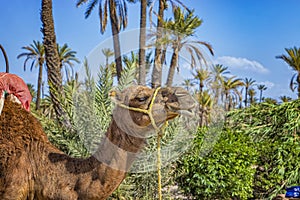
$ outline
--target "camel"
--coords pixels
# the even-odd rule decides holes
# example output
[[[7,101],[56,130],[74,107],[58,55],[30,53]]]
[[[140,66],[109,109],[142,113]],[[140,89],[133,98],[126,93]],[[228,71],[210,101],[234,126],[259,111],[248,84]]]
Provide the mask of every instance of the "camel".
[[[76,158],[70,157],[51,144],[43,130],[42,126],[34,116],[20,105],[6,99],[0,119],[0,199],[3,200],[13,199],[24,200],[42,199],[65,200],[103,200],[109,197],[124,179],[128,170],[136,157],[146,144],[146,136],[149,131],[154,129],[154,126],[160,127],[165,122],[174,118],[184,112],[189,112],[192,107],[194,107],[194,102],[188,92],[180,88],[162,88],[154,90],[144,86],[132,86],[120,92],[116,91],[111,93],[111,96],[116,103],[110,125],[101,142],[98,149],[94,154],[87,158]],[[151,115],[133,109],[136,108],[147,110],[151,109]],[[155,121],[155,126],[152,122],[151,117]]]

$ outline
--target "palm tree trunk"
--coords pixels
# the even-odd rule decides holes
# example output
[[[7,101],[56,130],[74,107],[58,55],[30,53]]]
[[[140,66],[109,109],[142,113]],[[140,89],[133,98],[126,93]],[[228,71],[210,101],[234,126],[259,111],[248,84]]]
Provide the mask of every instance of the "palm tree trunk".
[[[177,65],[178,59],[178,53],[179,51],[177,47],[175,47],[172,57],[170,66],[168,75],[167,80],[166,86],[167,85],[169,87],[171,87],[173,83],[174,73],[175,75],[175,69]]]
[[[119,37],[120,29],[117,16],[115,4],[116,2],[113,0],[109,0],[109,6],[110,14],[111,26],[113,37],[113,42],[115,59],[117,75],[117,79],[119,80],[121,76],[122,68],[122,61],[120,45],[120,41]]]
[[[162,50],[161,46],[158,47],[156,47],[155,51],[154,68],[153,66],[152,78],[151,85],[152,83],[152,88],[156,88],[162,85],[162,62],[161,58]],[[162,35],[162,30],[161,30],[163,26],[164,12],[165,6],[164,8],[165,0],[159,0],[159,7],[157,23],[157,28],[156,41],[158,41],[161,39]]]
[[[40,60],[39,62],[39,71],[38,78],[37,89],[36,104],[36,110],[39,110],[40,109],[41,93],[42,82],[43,68],[43,62],[42,64]]]
[[[146,36],[146,24],[147,0],[141,0],[141,10],[140,25],[140,29],[139,46],[140,44],[139,51],[139,81],[138,81],[140,85],[145,85],[146,83],[146,71],[145,58],[145,54]]]
[[[50,95],[58,121],[59,123],[67,128],[71,128],[71,125],[64,112],[60,103],[60,100],[63,95],[62,78],[60,66],[60,62],[58,53],[56,39],[52,10],[52,0],[42,0],[41,21],[42,19],[42,32],[44,37],[43,40],[45,51],[46,64],[47,68],[48,80]]]
[[[247,106],[248,100],[247,102],[248,96],[248,88],[246,86],[245,91],[245,107],[247,107]]]
[[[262,100],[262,90],[260,90],[260,104]]]
[[[0,43],[0,48],[3,54],[5,60],[6,68],[6,73],[9,73],[9,64],[7,55],[5,50],[1,44]]]

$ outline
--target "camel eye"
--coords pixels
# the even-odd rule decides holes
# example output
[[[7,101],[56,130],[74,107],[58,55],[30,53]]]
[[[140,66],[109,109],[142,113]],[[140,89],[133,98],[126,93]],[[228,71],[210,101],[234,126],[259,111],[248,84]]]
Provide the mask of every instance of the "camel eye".
[[[144,97],[136,97],[135,99],[140,102],[144,102],[145,101],[150,97],[146,96]]]

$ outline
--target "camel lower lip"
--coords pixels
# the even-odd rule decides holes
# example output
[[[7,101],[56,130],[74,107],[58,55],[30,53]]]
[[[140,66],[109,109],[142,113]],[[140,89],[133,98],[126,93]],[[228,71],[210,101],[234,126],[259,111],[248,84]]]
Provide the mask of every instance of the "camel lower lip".
[[[192,111],[188,110],[177,110],[176,113],[180,115],[190,117],[194,116],[194,113]]]

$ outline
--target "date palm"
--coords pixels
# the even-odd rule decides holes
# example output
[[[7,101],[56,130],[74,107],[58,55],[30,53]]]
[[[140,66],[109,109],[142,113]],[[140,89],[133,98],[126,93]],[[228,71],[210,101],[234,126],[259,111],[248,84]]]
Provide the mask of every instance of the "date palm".
[[[203,69],[201,68],[196,70],[196,73],[193,73],[194,79],[197,79],[195,80],[199,81],[199,91],[200,95],[202,95],[204,87],[205,87],[205,83],[209,81],[210,80],[211,72],[206,69]]]
[[[260,95],[259,102],[263,101],[262,100],[262,96],[263,90],[264,92],[267,88],[265,85],[261,84],[257,86],[257,88],[260,92]]]
[[[146,29],[147,11],[147,5],[150,3],[149,0],[139,0],[140,3],[140,26],[139,45],[139,58],[138,62],[139,66],[139,74],[138,83],[142,85],[145,85],[146,83],[146,64],[145,60],[146,52],[145,48],[146,44]],[[138,0],[128,0],[129,2],[136,3]]]
[[[108,48],[104,48],[103,50],[102,48],[102,53],[105,57],[105,65],[107,69],[109,65],[109,58],[113,56],[114,55],[114,51],[113,53],[112,49]]]
[[[255,99],[256,91],[252,88],[250,88],[248,92],[250,103],[250,105],[254,103],[255,103]]]
[[[178,67],[179,52],[184,48],[191,56],[191,62],[193,66],[201,60],[207,62],[203,54],[199,48],[199,45],[202,45],[206,47],[213,56],[213,51],[211,45],[205,42],[196,40],[191,40],[190,37],[193,36],[197,28],[202,24],[202,20],[195,16],[193,11],[189,12],[185,14],[178,6],[174,11],[174,20],[169,20],[164,23],[164,27],[172,31],[172,37],[171,39],[173,52],[169,69],[166,86],[171,86],[173,83],[173,79],[175,72],[176,67]]]
[[[218,101],[220,97],[221,93],[222,84],[226,76],[224,75],[231,73],[228,71],[228,67],[224,66],[220,64],[215,64],[217,65],[213,65],[212,72],[212,88],[214,91],[215,96],[215,100]]]
[[[120,42],[119,35],[121,28],[126,28],[127,24],[127,5],[125,0],[78,0],[76,5],[78,7],[85,3],[89,2],[88,5],[87,9],[85,13],[85,17],[88,18],[93,10],[98,3],[99,6],[100,28],[102,35],[105,31],[107,26],[108,16],[109,15],[113,39],[114,52],[118,81],[121,76],[122,66],[122,62]]]
[[[56,115],[58,122],[67,129],[71,129],[71,124],[64,111],[60,103],[60,101],[64,95],[62,84],[62,76],[60,66],[60,60],[57,47],[55,30],[54,27],[53,13],[52,6],[52,0],[42,0],[41,11],[42,30],[43,36],[43,42],[45,50],[45,57],[47,70],[49,90],[51,99]]]
[[[243,99],[239,90],[239,87],[244,86],[244,84],[242,80],[233,76],[234,77],[226,78],[223,81],[222,87],[225,98],[225,110],[229,111],[233,106],[234,108],[234,104],[237,103]]]
[[[109,63],[109,58],[113,56],[114,56],[114,51],[113,53],[112,49],[108,48],[104,48],[103,50],[102,48],[102,53],[105,57],[105,70],[110,70],[110,75],[111,73],[112,77],[116,76],[116,66],[115,62]]]
[[[200,127],[207,126],[209,126],[208,125],[210,121],[210,117],[211,111],[213,108],[213,99],[209,93],[208,90],[204,90],[201,95],[199,92],[196,96],[197,100],[199,104],[199,110],[200,118],[199,125]]]
[[[248,97],[249,93],[248,95],[249,89],[252,88],[250,87],[254,85],[256,81],[251,78],[245,78],[244,80],[245,94],[245,98],[244,103],[245,101],[245,107],[247,107],[248,101]]]
[[[152,13],[154,13],[153,10],[153,5],[154,5],[156,1],[160,2],[159,3],[158,13],[157,14],[155,13],[157,17],[157,21],[156,28],[157,26],[156,35],[156,39],[157,41],[161,41],[163,39],[164,35],[163,31],[164,21],[164,11],[167,9],[168,5],[168,1],[172,6],[172,10],[173,10],[178,6],[176,5],[181,5],[185,10],[190,11],[181,1],[177,0],[155,0],[154,0],[151,7],[150,5],[150,24],[152,24],[151,12]],[[155,88],[161,85],[162,83],[162,66],[164,62],[165,58],[165,53],[166,53],[164,48],[163,45],[158,45],[155,49],[155,55],[154,64],[151,83],[153,88]]]
[[[292,77],[290,83],[290,89],[294,92],[297,88],[298,98],[300,98],[300,48],[295,47],[293,48],[285,48],[285,50],[288,55],[283,55],[285,54],[278,56],[275,57],[281,59],[284,61],[292,68],[292,70],[296,72]]]
[[[22,53],[17,56],[18,59],[22,57],[26,57],[25,61],[24,62],[24,71],[26,71],[26,66],[28,61],[30,60],[32,61],[31,64],[30,71],[32,71],[33,67],[37,67],[38,69],[37,91],[36,96],[36,110],[40,109],[41,94],[43,78],[43,67],[45,63],[45,51],[44,46],[41,42],[37,41],[34,40],[33,43],[28,46],[25,46],[21,48],[27,52]]]
[[[184,83],[183,81],[182,86],[188,91],[192,90],[191,89],[194,85],[193,80],[191,79],[184,79]]]
[[[61,47],[58,43],[57,45],[60,62],[60,69],[62,70],[64,66],[65,70],[66,78],[67,82],[69,82],[71,77],[71,79],[74,79],[74,73],[73,66],[74,66],[73,62],[80,63],[80,62],[75,56],[77,52],[72,50],[67,46],[69,45],[65,44],[62,46]],[[69,68],[71,71],[71,76],[70,78],[70,73]]]

